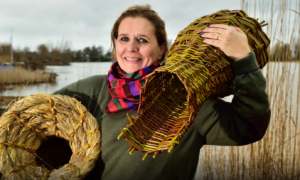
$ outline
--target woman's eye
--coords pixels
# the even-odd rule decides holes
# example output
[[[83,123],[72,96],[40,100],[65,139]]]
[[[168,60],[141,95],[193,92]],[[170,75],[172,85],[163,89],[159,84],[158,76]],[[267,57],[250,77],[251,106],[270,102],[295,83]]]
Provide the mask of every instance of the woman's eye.
[[[130,39],[127,37],[123,37],[119,40],[124,41],[128,41]]]
[[[143,38],[140,38],[139,41],[141,43],[148,43],[148,41]]]

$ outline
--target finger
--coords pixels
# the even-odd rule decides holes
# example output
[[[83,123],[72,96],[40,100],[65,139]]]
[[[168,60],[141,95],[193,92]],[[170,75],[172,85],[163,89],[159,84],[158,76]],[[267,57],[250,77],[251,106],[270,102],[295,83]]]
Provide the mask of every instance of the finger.
[[[214,33],[205,33],[201,34],[201,37],[210,39],[214,39],[219,40],[220,38],[220,33],[212,32]]]
[[[223,29],[217,28],[208,28],[210,27],[203,29],[202,32],[207,33],[218,33],[221,34],[226,32],[224,31],[228,31]]]
[[[207,44],[212,45],[212,46],[220,48],[220,41],[215,39],[203,39],[203,42]]]
[[[216,28],[225,29],[229,29],[230,27],[230,26],[223,24],[210,24],[209,27],[212,28]]]

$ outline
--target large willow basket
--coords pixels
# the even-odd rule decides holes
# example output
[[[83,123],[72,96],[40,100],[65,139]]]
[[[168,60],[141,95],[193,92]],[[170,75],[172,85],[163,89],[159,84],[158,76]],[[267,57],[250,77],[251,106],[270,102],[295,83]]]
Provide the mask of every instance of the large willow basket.
[[[224,24],[239,27],[248,37],[249,46],[255,53],[260,69],[268,62],[269,56],[267,50],[270,41],[261,28],[264,24],[260,23],[255,19],[248,16],[244,11],[238,10],[232,11],[226,10],[222,10],[213,14],[197,19],[179,33],[174,43],[171,48],[165,65],[156,69],[154,72],[147,77],[145,86],[142,88],[141,95],[140,104],[137,117],[130,118],[131,125],[123,129],[119,137],[123,136],[132,146],[129,150],[130,153],[136,149],[146,153],[143,159],[150,153],[155,153],[154,157],[160,152],[166,150],[170,151],[178,144],[187,130],[194,120],[203,103],[208,99],[214,96],[220,96],[228,93],[230,88],[230,82],[233,78],[232,61],[219,49],[203,43],[200,33],[202,33],[202,28],[206,27],[210,24]]]
[[[57,95],[51,95],[39,93],[34,95],[28,96],[14,103],[0,118],[0,172],[8,179],[20,180],[29,179],[83,179],[87,173],[91,171],[95,165],[100,153],[100,135],[99,126],[96,120],[86,109],[83,105],[75,99],[67,96]],[[43,141],[52,136],[59,137],[69,141],[69,144],[72,151],[72,155],[69,162],[59,169],[49,170],[36,164],[36,152]]]

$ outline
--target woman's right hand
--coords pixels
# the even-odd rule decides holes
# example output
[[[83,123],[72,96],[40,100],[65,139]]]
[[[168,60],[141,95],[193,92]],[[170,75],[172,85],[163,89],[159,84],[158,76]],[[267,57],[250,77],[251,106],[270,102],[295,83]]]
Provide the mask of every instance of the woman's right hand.
[[[230,58],[234,61],[241,59],[247,56],[251,51],[248,44],[248,40],[246,34],[240,29],[236,27],[220,24],[212,24],[206,28],[201,31],[203,32],[200,37],[206,38],[202,41],[205,43],[216,47],[220,49]]]

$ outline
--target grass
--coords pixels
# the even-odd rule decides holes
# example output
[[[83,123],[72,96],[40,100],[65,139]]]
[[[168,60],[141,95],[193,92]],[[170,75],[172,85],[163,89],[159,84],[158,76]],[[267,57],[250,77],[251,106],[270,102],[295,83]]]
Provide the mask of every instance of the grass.
[[[20,84],[27,83],[31,84],[32,83],[44,83],[51,82],[55,81],[55,76],[54,76],[50,73],[40,70],[33,71],[24,69],[24,68],[19,67],[15,67],[15,69],[14,70],[8,69],[0,69],[0,88],[1,90],[1,85],[3,89],[5,85],[16,84]]]
[[[234,147],[206,146],[201,150],[199,168],[200,179],[300,179],[300,82],[300,61],[289,62],[293,55],[289,55],[283,59],[278,59],[279,55],[283,53],[287,53],[287,51],[282,51],[274,52],[275,50],[270,47],[270,54],[274,55],[275,62],[271,62],[263,69],[267,82],[267,90],[271,105],[271,121],[264,138],[260,141],[246,146]],[[287,44],[291,48],[298,44],[298,48],[293,50],[299,53],[300,41],[299,37],[300,31],[300,2],[296,1],[280,0],[276,1],[266,0],[256,1],[243,1],[243,8],[251,17],[259,17],[260,21],[265,20],[269,23],[265,31],[272,41],[271,47],[277,42],[282,42]]]

